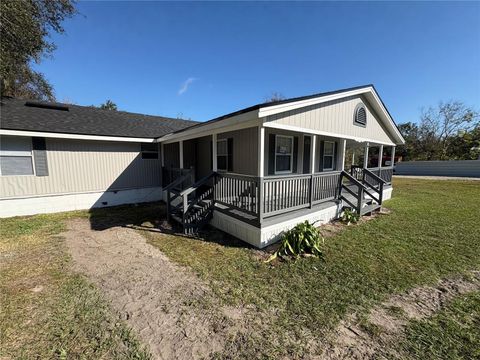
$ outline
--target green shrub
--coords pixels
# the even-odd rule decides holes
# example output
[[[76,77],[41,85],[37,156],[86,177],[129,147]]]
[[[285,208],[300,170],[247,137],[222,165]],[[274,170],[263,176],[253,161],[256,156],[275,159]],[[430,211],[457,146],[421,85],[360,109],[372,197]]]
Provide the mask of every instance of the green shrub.
[[[303,254],[310,254],[314,256],[318,256],[322,255],[321,246],[323,243],[323,238],[317,228],[306,220],[305,222],[297,224],[294,228],[286,232],[283,236],[279,248],[267,261],[267,263],[278,257],[286,257],[291,256],[295,258]]]
[[[353,210],[349,208],[346,208],[343,213],[342,216],[341,221],[347,225],[349,225],[353,223],[357,223],[359,221],[360,217],[360,215],[356,212]]]

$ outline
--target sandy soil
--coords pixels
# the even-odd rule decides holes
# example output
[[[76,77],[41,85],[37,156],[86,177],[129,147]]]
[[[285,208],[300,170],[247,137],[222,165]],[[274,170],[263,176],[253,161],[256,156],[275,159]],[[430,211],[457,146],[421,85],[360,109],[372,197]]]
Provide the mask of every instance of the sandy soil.
[[[403,294],[393,296],[383,303],[373,308],[367,318],[367,323],[373,325],[377,330],[378,334],[373,335],[362,326],[358,318],[354,316],[340,323],[334,334],[334,340],[322,355],[321,359],[372,359],[397,357],[401,358],[401,354],[396,354],[393,345],[401,339],[405,327],[410,319],[419,320],[431,316],[442,308],[456,296],[470,292],[480,290],[480,272],[475,270],[472,274],[472,279],[468,281],[460,277],[442,280],[435,287],[423,287],[415,288]]]
[[[219,306],[206,285],[196,276],[186,269],[174,264],[156,248],[146,243],[145,239],[133,229],[115,227],[100,231],[91,230],[89,221],[84,219],[76,219],[68,222],[68,231],[64,234],[77,271],[84,273],[103,291],[121,317],[134,329],[142,342],[147,345],[155,358],[162,359],[200,359],[222,350],[228,337],[242,330],[245,309]]]

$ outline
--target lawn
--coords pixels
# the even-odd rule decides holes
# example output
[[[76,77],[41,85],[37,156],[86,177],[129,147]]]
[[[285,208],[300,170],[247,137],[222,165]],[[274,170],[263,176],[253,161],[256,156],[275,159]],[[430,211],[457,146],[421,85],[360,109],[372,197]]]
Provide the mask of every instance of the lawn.
[[[219,358],[257,358],[300,357],[310,351],[319,351],[328,333],[350,313],[364,313],[390,295],[417,286],[435,283],[438,279],[480,268],[480,232],[478,205],[480,197],[480,183],[469,181],[439,181],[396,179],[393,199],[384,203],[391,213],[357,225],[347,227],[335,236],[326,238],[323,258],[308,258],[271,265],[263,262],[265,254],[218,232],[210,232],[206,241],[178,236],[142,231],[150,243],[160,249],[172,260],[193,270],[208,284],[218,299],[225,305],[242,306],[259,315],[249,334],[232,337],[223,353],[215,354]],[[98,291],[82,276],[75,273],[60,234],[65,219],[77,216],[111,219],[112,223],[153,224],[159,213],[158,206],[116,208],[91,214],[84,212],[1,220],[0,265],[0,281],[2,296],[2,347],[0,355],[21,358],[81,357],[90,358],[141,358],[149,356],[123,323],[119,322]],[[409,326],[402,349],[413,358],[439,358],[460,353],[460,345],[470,346],[479,338],[478,315],[478,295],[472,295],[435,317]],[[440,340],[446,344],[438,354],[428,350]],[[458,336],[454,326],[458,322],[463,332]],[[418,334],[424,334],[425,341],[414,341]]]

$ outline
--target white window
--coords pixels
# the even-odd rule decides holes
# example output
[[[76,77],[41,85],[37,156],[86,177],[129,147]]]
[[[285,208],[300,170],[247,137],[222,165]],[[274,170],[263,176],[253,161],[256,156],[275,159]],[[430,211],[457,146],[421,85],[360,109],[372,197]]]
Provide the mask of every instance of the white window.
[[[31,138],[27,137],[3,136],[0,139],[0,175],[4,176],[13,175],[34,175],[33,164],[32,143]]]
[[[276,135],[275,140],[275,174],[284,174],[292,172],[293,164],[293,137],[291,136]]]
[[[333,170],[334,168],[334,161],[335,153],[334,155],[335,149],[335,143],[330,141],[326,141],[324,142],[323,161],[323,170]]]
[[[220,139],[222,140],[217,140],[217,169],[223,171],[227,171],[228,167],[228,143],[227,139]]]
[[[141,143],[141,155],[142,159],[158,159],[159,157],[159,153],[158,144],[156,143]]]

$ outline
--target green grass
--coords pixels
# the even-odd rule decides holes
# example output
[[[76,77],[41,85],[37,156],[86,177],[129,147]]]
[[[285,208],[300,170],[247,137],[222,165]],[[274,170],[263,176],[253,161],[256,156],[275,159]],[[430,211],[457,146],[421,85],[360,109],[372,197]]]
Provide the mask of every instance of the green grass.
[[[480,359],[480,292],[477,292],[459,297],[442,310],[430,318],[420,321],[413,321],[407,328],[405,341],[400,345],[400,349],[410,358],[419,359]]]
[[[118,321],[97,289],[82,276],[71,271],[71,263],[64,241],[58,234],[65,229],[64,220],[72,217],[89,216],[87,212],[69,213],[5,219],[0,220],[0,291],[2,311],[0,317],[1,344],[0,351],[0,358],[33,359],[48,359],[52,358],[67,359],[97,359],[101,358],[124,359],[148,359],[149,355],[124,324]]]
[[[209,283],[218,297],[226,304],[252,304],[258,308],[274,314],[267,329],[260,329],[261,336],[235,339],[229,349],[239,357],[256,355],[260,357],[273,358],[283,355],[301,356],[308,347],[305,337],[305,331],[320,338],[348,313],[356,311],[361,313],[390,294],[435,281],[440,278],[480,268],[480,231],[478,205],[480,187],[478,182],[458,181],[435,181],[408,179],[399,179],[395,181],[394,198],[384,204],[392,213],[358,225],[348,227],[339,234],[326,240],[323,259],[307,258],[294,262],[281,263],[273,267],[257,259],[255,250],[242,247],[228,246],[181,237],[148,233],[149,241],[176,262],[190,267]]]

